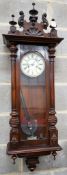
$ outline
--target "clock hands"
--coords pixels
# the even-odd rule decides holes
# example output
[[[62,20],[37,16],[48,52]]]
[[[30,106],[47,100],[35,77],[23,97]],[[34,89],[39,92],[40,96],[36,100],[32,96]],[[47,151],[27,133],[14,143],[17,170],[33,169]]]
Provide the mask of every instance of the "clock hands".
[[[23,123],[21,123],[21,126],[22,130],[25,134],[29,136],[33,136],[36,131],[37,127],[37,120],[35,120],[31,119],[31,116],[30,116],[26,106],[25,100],[23,95],[22,90],[20,93],[22,105],[22,109],[24,110],[25,119]]]

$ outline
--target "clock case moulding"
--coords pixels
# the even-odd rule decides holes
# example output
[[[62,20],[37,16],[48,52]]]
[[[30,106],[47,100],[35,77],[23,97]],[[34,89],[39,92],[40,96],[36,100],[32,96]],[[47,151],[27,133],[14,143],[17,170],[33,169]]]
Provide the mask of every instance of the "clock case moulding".
[[[47,155],[52,154],[55,160],[56,153],[57,155],[56,151],[60,151],[62,149],[60,145],[58,143],[58,131],[56,128],[57,119],[55,109],[55,97],[54,78],[54,71],[55,51],[55,47],[64,39],[57,36],[57,31],[53,25],[52,27],[53,21],[55,25],[55,22],[53,18],[50,28],[50,32],[47,32],[48,24],[46,17],[48,15],[44,14],[42,16],[42,22],[40,23],[37,22],[37,16],[38,12],[34,7],[35,4],[33,2],[33,9],[29,11],[30,15],[30,19],[29,17],[30,22],[25,21],[24,18],[24,14],[21,10],[20,14],[19,21],[18,19],[19,31],[16,27],[16,23],[14,20],[14,15],[12,15],[13,20],[9,22],[10,24],[10,30],[7,34],[3,34],[3,38],[5,46],[10,50],[11,66],[11,101],[12,107],[11,112],[10,127],[11,125],[10,136],[10,140],[8,144],[7,145],[7,154],[12,156],[11,157],[13,158],[15,164],[15,160],[18,156],[20,158],[25,157],[26,159],[26,163],[29,169],[32,171],[36,168],[36,164],[39,163],[39,156]],[[48,134],[48,141],[46,142],[43,140],[35,140],[37,139],[31,140],[25,140],[21,139],[20,135],[21,130],[20,125],[20,111],[19,113],[20,105],[20,99],[19,95],[20,87],[18,83],[19,81],[19,72],[17,66],[18,62],[17,59],[18,45],[27,45],[27,46],[31,45],[33,50],[34,46],[48,47],[48,50],[49,68],[47,72],[47,77],[49,77],[49,92],[47,93],[49,100],[49,107],[45,110],[49,113],[47,122]],[[18,77],[18,80],[15,78]],[[49,75],[48,72],[48,71],[49,71]]]

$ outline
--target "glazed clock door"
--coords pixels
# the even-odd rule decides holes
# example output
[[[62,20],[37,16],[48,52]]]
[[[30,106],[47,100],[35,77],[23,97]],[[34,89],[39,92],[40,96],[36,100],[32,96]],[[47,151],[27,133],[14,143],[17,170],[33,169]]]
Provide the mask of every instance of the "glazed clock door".
[[[49,70],[48,72],[49,63],[47,51],[47,48],[45,47],[33,46],[21,46],[20,53],[19,67],[20,73],[20,120],[21,136],[21,140],[38,140],[37,144],[38,143],[42,140],[44,143],[48,143],[48,124],[47,126],[48,121],[49,105],[49,101],[48,96],[49,96],[48,92],[49,84]]]

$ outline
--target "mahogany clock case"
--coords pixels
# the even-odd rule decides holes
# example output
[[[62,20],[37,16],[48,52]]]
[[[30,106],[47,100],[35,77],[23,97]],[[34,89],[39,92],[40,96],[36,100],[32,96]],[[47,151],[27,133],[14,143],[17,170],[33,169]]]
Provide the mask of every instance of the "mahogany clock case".
[[[10,134],[10,139],[8,144],[7,145],[7,154],[12,156],[14,162],[16,158],[26,157],[26,163],[29,169],[32,171],[36,168],[36,164],[39,163],[38,157],[42,155],[46,155],[53,154],[54,159],[56,155],[56,151],[60,151],[62,149],[60,145],[59,147],[58,140],[58,131],[56,128],[57,119],[55,109],[55,104],[54,71],[55,51],[55,47],[64,39],[58,37],[57,34],[55,27],[51,27],[50,33],[45,33],[43,29],[45,28],[47,31],[48,24],[46,19],[46,23],[42,22],[41,23],[37,23],[37,21],[36,17],[37,11],[33,9],[33,10],[29,12],[31,14],[30,21],[29,23],[25,21],[19,20],[18,24],[21,28],[23,24],[23,31],[21,31],[17,30],[15,26],[16,22],[15,21],[11,21],[10,32],[9,30],[8,34],[3,34],[3,36],[4,42],[9,49],[10,50],[11,66],[11,102],[12,106],[11,113],[11,118],[9,122],[11,127]],[[22,19],[23,17],[23,13],[21,13]],[[33,12],[34,14],[35,12],[34,17],[33,16]]]

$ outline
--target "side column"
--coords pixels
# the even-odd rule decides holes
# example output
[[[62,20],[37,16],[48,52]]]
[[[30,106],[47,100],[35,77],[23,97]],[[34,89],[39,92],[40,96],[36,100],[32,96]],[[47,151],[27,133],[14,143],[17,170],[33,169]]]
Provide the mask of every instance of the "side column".
[[[9,122],[11,127],[10,136],[10,142],[14,144],[17,142],[19,142],[19,122],[18,111],[16,109],[16,99],[17,101],[16,97],[17,99],[16,92],[16,63],[17,51],[17,47],[16,46],[12,44],[10,47],[11,57],[11,107],[12,109],[10,122]]]
[[[50,73],[49,71],[50,75],[49,74],[50,78],[50,104],[49,117],[48,121],[49,125],[49,132],[50,144],[49,142],[50,146],[54,146],[53,147],[58,145],[58,129],[57,131],[55,124],[56,126],[57,121],[57,117],[54,115],[56,114],[55,109],[55,94],[54,79],[54,63],[55,53],[55,49],[53,45],[50,45],[49,50],[48,48],[49,56],[49,61]]]

